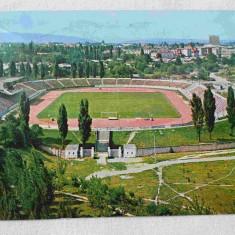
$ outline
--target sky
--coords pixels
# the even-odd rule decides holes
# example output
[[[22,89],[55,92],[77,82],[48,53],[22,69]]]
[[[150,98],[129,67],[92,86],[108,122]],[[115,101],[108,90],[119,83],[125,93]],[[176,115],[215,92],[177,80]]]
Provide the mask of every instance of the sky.
[[[149,39],[197,39],[208,40],[209,35],[218,35],[222,39],[235,39],[235,11],[187,11],[180,10],[176,11],[23,11],[25,12],[18,11],[0,12],[0,33],[14,32],[21,33],[36,33],[73,36],[98,41],[112,42],[123,41]]]

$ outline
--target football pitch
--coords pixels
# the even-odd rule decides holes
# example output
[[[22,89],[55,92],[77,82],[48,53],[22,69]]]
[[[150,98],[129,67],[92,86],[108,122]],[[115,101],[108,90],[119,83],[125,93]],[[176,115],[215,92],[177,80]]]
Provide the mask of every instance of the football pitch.
[[[61,95],[53,102],[40,113],[38,115],[38,119],[57,118],[59,107],[62,102],[65,105],[67,110],[69,119],[78,118],[79,109],[80,103],[82,98],[87,98],[89,102],[89,112],[92,118],[101,118],[101,112],[113,112],[117,113],[117,118],[179,118],[180,116],[177,111],[164,94],[160,92],[150,93],[117,92],[106,92],[100,93],[92,92],[72,93],[68,92]]]

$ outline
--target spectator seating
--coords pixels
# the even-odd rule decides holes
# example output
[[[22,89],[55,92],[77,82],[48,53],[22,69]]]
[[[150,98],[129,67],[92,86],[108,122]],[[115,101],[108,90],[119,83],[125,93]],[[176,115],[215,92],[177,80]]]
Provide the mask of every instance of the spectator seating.
[[[69,88],[73,88],[77,86],[70,80],[72,79],[61,79],[59,80],[60,82],[61,83],[65,86],[63,87]]]
[[[122,80],[122,78],[118,78],[117,80],[117,84],[120,85],[130,85],[131,79],[127,78],[123,78]]]
[[[87,80],[83,78],[78,78],[80,79],[73,79],[73,81],[77,86],[78,87],[89,87],[90,86],[87,81]]]
[[[90,85],[93,86],[98,85],[102,85],[102,80],[98,78],[88,78],[87,80]]]
[[[103,79],[103,84],[106,85],[116,85],[117,84],[116,79],[117,78],[103,78],[102,81]]]

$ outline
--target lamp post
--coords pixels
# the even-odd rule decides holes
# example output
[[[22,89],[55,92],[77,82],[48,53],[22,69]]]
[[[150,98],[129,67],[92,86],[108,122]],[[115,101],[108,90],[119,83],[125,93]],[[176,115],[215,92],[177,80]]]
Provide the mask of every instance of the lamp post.
[[[155,143],[156,139],[154,134],[154,148],[155,160],[155,164],[156,162],[156,144]]]

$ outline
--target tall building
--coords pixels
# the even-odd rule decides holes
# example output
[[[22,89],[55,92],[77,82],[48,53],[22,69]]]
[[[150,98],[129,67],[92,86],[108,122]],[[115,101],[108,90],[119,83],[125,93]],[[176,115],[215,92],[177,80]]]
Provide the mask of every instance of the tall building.
[[[210,36],[209,37],[209,44],[216,45],[220,45],[220,43],[219,36],[212,35]]]

